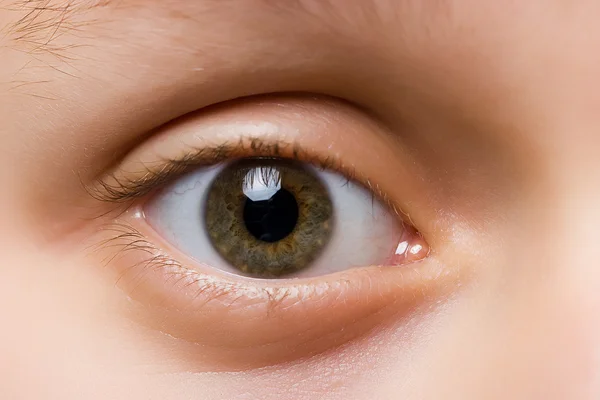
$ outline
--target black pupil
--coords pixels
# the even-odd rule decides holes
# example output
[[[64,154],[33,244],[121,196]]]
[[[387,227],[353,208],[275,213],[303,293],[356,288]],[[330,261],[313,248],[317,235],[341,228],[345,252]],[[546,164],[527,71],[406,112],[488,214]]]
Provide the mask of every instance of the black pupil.
[[[260,240],[271,243],[276,242],[288,236],[295,228],[298,218],[298,206],[295,197],[288,191],[282,188],[267,200],[257,201],[253,201],[247,197],[244,207],[244,220],[246,227],[251,234]]]

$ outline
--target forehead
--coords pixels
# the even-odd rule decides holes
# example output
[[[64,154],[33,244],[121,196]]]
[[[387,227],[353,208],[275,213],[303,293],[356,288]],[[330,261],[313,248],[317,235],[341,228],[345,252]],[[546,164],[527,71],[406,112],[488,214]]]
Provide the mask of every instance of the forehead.
[[[297,43],[303,41],[309,46],[351,44],[382,48],[386,51],[400,51],[416,54],[435,46],[435,52],[458,45],[484,51],[486,45],[518,38],[517,42],[547,34],[546,30],[551,25],[554,31],[568,32],[577,23],[580,29],[585,23],[596,19],[600,6],[592,0],[582,0],[571,2],[534,0],[526,2],[510,1],[501,2],[470,0],[300,0],[167,0],[0,0],[0,45],[35,53],[88,44],[97,39],[109,39],[134,44],[137,39],[173,41],[182,48],[212,47],[222,45],[235,49],[238,44],[255,45],[260,40],[272,47],[284,47],[291,41]]]
[[[517,88],[522,91],[547,79],[558,85],[568,77],[580,76],[572,66],[597,65],[594,52],[573,53],[583,30],[589,38],[598,38],[597,18],[600,14],[600,3],[592,0],[571,2],[556,0],[507,1],[453,0],[196,0],[5,0],[0,2],[0,23],[3,27],[0,39],[0,57],[5,61],[0,81],[11,82],[20,90],[30,90],[29,82],[48,82],[57,86],[45,90],[56,96],[73,97],[73,85],[81,89],[76,98],[93,95],[99,101],[114,103],[114,98],[125,95],[150,107],[149,101],[170,101],[174,105],[187,103],[183,110],[173,110],[174,115],[216,102],[253,94],[288,91],[311,91],[341,97],[392,113],[400,106],[408,109],[435,96],[437,101],[450,103],[459,110],[492,109],[499,99]],[[104,99],[92,87],[95,83],[110,87]],[[544,88],[538,95],[545,99],[550,98]],[[522,110],[513,99],[509,105]],[[587,40],[592,48],[595,40]],[[518,96],[521,101],[527,93]]]

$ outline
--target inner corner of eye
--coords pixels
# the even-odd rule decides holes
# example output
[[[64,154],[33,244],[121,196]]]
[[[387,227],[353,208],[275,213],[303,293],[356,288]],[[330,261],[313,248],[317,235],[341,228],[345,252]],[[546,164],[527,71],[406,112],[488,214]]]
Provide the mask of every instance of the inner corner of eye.
[[[418,259],[427,249],[426,244],[414,230],[399,222],[394,213],[382,204],[374,204],[372,195],[366,195],[361,185],[340,185],[340,180],[348,180],[336,172],[314,168],[304,163],[276,158],[248,158],[229,163],[217,170],[199,170],[180,178],[156,200],[146,214],[155,229],[191,258],[217,269],[247,277],[264,278],[285,278],[303,276],[319,276],[357,267],[375,265],[399,265]],[[375,206],[379,218],[373,218]],[[189,189],[181,192],[181,186]]]

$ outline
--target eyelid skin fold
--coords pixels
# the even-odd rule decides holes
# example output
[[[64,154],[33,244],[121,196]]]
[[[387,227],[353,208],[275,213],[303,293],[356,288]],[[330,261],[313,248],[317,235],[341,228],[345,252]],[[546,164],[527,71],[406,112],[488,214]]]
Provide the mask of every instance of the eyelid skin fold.
[[[117,166],[88,188],[94,198],[115,205],[121,212],[101,228],[92,244],[94,257],[100,257],[117,283],[132,300],[132,318],[164,335],[165,339],[189,346],[188,355],[193,366],[205,361],[219,364],[225,370],[240,370],[287,362],[316,355],[360,337],[375,329],[385,329],[386,324],[405,323],[450,292],[457,275],[436,264],[425,237],[417,233],[420,223],[436,216],[426,207],[413,207],[427,194],[410,169],[410,159],[377,122],[351,109],[309,99],[295,103],[268,101],[238,105],[187,117],[161,129],[125,157]],[[145,221],[144,206],[165,184],[197,167],[245,157],[274,157],[294,159],[339,172],[347,178],[361,183],[398,217],[398,223],[406,222],[405,237],[382,265],[359,265],[323,276],[270,280],[233,276],[192,259],[168,242]]]
[[[427,236],[428,231],[425,227],[434,226],[429,222],[441,216],[425,202],[431,197],[430,189],[418,176],[418,167],[406,149],[401,146],[396,137],[377,121],[348,105],[331,99],[274,97],[265,99],[241,101],[188,115],[161,127],[148,139],[95,181],[84,184],[94,199],[117,203],[116,208],[123,209],[135,200],[148,194],[176,177],[199,167],[246,157],[277,157],[294,159],[338,172],[366,187],[381,201]],[[436,221],[437,227],[443,228],[440,221]]]
[[[191,363],[198,361],[193,357],[199,357],[206,361],[214,353],[223,369],[234,370],[260,367],[315,355],[363,335],[387,320],[404,321],[421,308],[449,293],[450,283],[457,278],[448,271],[441,273],[439,266],[425,262],[394,267],[372,266],[309,279],[265,280],[227,276],[206,266],[200,269],[187,266],[194,263],[150,230],[133,228],[134,220],[140,217],[133,212],[126,223],[105,225],[101,233],[102,240],[94,246],[94,257],[100,256],[113,276],[112,280],[131,297],[135,310],[131,317],[148,327],[164,333],[167,338],[180,340],[193,348]]]

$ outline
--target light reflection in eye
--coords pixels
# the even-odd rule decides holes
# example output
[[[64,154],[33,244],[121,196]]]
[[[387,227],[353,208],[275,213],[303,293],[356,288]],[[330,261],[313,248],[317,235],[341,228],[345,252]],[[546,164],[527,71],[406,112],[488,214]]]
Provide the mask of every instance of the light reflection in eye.
[[[411,255],[419,254],[424,247],[413,245],[416,233],[403,223],[390,209],[373,197],[371,192],[334,171],[321,171],[308,165],[276,159],[249,159],[245,161],[195,171],[177,180],[146,206],[146,215],[149,223],[185,254],[201,263],[229,273],[262,278],[291,278],[323,275],[356,267],[376,265],[397,265],[407,262]],[[254,235],[248,224],[248,203],[269,208],[264,218],[276,220],[263,222],[263,231],[272,230],[264,236]],[[277,229],[282,229],[290,209],[297,206],[297,221],[287,234],[277,233]],[[283,192],[293,195],[296,203],[276,199]],[[210,202],[218,204],[211,209]]]
[[[423,249],[423,246],[420,244],[416,244],[410,248],[409,252],[414,255],[416,255],[420,253]]]
[[[395,252],[395,255],[401,255],[405,254],[408,249],[409,244],[408,241],[403,241],[398,244],[398,245]]]
[[[249,171],[244,178],[242,183],[244,196],[253,201],[265,201],[273,197],[281,188],[281,178],[279,170],[275,170],[269,171],[269,169],[265,167],[258,167]]]

